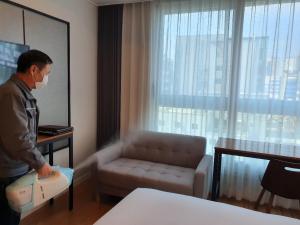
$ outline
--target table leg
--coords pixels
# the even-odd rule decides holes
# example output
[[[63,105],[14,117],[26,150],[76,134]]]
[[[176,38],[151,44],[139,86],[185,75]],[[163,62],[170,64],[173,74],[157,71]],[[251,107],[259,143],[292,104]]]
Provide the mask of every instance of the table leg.
[[[217,176],[218,174],[217,181],[217,189],[216,200],[219,198],[220,194],[220,186],[221,182],[220,178],[221,180],[221,176],[222,160],[222,153],[219,153],[221,154],[217,154],[219,155],[219,159],[217,160],[219,160],[218,165],[219,166],[217,172],[218,170]]]
[[[53,165],[53,143],[50,143],[49,146],[49,150],[48,148],[49,154],[49,163],[52,167]],[[49,205],[53,205],[54,201],[54,200],[55,199],[51,198],[49,203],[51,204]]]
[[[68,139],[69,145],[69,167],[72,168],[73,168],[73,137],[71,137]],[[69,210],[71,211],[73,208],[73,179],[72,182],[69,188]]]
[[[221,162],[222,154],[215,152],[214,159],[213,179],[212,189],[212,193],[211,200],[216,201],[219,196],[220,188],[220,184],[221,166]]]

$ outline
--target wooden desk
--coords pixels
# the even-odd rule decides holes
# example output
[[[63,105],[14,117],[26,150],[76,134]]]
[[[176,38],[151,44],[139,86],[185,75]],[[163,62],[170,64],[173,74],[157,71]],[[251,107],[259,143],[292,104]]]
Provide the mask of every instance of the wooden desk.
[[[300,162],[300,146],[286,145],[271,143],[251,141],[234,139],[226,138],[219,138],[215,146],[214,162],[213,177],[212,190],[212,194],[211,198],[214,202],[218,199],[220,190],[221,164],[223,154],[255,158],[268,160],[275,159],[293,162]]]
[[[73,131],[69,132],[67,132],[59,135],[51,136],[42,135],[38,135],[37,144],[38,147],[47,145],[48,147],[49,152],[45,153],[48,154],[49,154],[49,163],[52,167],[53,163],[53,152],[54,154],[53,147],[53,143],[61,140],[68,139],[69,154],[69,167],[72,168],[73,168]],[[73,180],[69,188],[69,210],[72,210],[73,208]],[[49,204],[53,204],[53,199],[51,199]]]

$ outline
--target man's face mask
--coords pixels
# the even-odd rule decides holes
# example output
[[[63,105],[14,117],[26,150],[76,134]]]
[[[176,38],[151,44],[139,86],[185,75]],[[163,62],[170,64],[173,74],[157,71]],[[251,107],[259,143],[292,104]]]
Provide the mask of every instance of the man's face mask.
[[[36,89],[38,89],[42,88],[46,86],[48,82],[48,76],[46,75],[44,75],[43,80],[39,82],[36,81],[35,84]]]
[[[46,65],[41,71],[41,69],[37,67],[35,73],[36,73],[34,77],[35,81],[35,89],[39,89],[45,87],[47,85],[48,81],[48,75],[50,72],[50,65]],[[37,78],[41,78],[42,76],[42,80],[40,81],[37,80],[41,80]]]

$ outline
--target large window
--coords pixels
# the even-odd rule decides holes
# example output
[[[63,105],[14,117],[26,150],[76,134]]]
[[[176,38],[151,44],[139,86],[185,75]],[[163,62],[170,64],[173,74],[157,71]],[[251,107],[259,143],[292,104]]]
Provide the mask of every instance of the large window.
[[[262,140],[269,140],[273,142],[278,142],[300,144],[300,110],[299,106],[300,94],[300,45],[297,39],[300,34],[300,21],[298,18],[300,14],[300,2],[287,2],[273,1],[272,4],[246,5],[244,15],[243,36],[243,40],[249,39],[249,41],[243,43],[241,50],[241,66],[238,97],[238,102],[236,122],[237,124],[236,131],[241,137]]]
[[[151,73],[153,77],[153,92],[157,100],[152,112],[156,115],[153,128],[159,131],[199,135],[208,137],[209,152],[219,136],[266,141],[300,144],[300,45],[298,40],[300,36],[300,20],[295,18],[300,17],[300,3],[292,1],[274,1],[178,1],[158,3],[155,17],[153,21],[154,33],[152,37],[152,56]]]

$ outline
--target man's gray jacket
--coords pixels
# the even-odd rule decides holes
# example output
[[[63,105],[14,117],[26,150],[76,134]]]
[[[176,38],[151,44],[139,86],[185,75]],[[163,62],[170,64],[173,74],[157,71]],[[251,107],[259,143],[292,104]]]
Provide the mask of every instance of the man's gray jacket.
[[[31,168],[38,169],[46,162],[36,146],[39,111],[36,102],[36,100],[31,93],[29,89],[24,82],[18,79],[13,75],[6,83],[0,86],[0,177],[12,177],[24,174]]]

